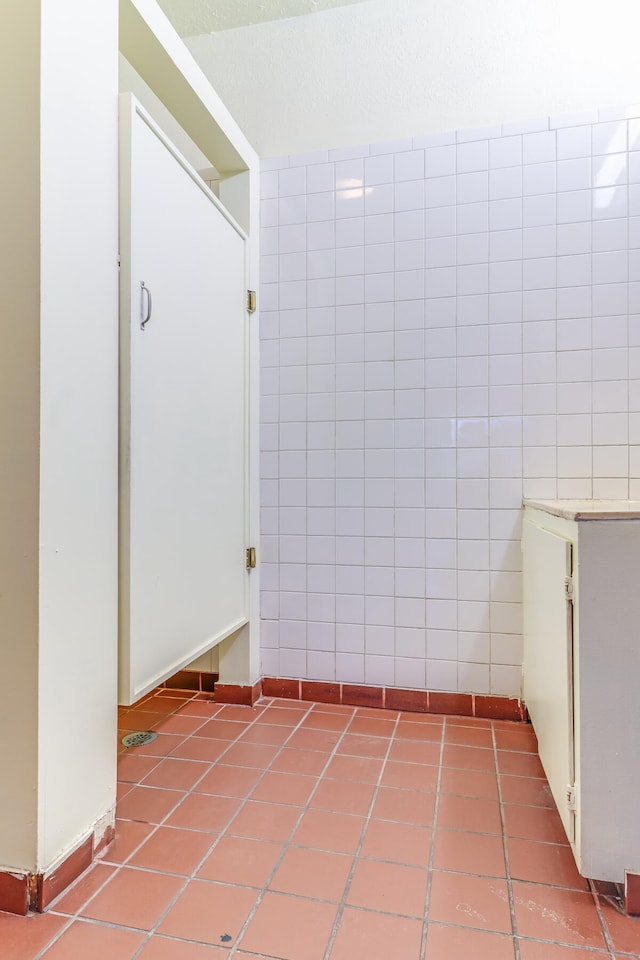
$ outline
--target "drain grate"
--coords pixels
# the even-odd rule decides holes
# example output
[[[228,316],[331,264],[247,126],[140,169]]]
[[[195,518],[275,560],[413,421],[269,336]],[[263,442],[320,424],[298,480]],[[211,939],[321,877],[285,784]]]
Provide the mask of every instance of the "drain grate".
[[[128,734],[122,738],[121,742],[125,747],[140,746],[154,741],[157,737],[156,733],[148,731],[141,731]]]

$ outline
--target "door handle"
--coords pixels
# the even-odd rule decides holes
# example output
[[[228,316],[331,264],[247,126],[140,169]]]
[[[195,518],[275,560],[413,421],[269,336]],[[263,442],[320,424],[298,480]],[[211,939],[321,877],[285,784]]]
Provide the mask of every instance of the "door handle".
[[[141,281],[141,315],[143,318],[140,325],[142,330],[144,330],[146,325],[151,318],[152,312],[152,296],[148,287],[146,286],[144,281]],[[145,293],[146,295],[146,312],[144,308]]]

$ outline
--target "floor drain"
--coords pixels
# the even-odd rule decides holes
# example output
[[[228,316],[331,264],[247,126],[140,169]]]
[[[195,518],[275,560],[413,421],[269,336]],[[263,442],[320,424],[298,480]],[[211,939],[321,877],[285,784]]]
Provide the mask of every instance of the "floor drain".
[[[140,746],[151,742],[155,740],[157,736],[155,732],[145,731],[143,732],[136,732],[128,734],[122,738],[122,743],[125,747]]]

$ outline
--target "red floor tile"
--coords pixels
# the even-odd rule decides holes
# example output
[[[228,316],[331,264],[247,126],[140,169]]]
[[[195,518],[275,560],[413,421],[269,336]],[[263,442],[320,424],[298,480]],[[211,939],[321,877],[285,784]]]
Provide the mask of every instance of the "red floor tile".
[[[499,835],[503,834],[499,804],[492,800],[451,795],[441,795],[438,813],[438,826],[444,828]]]
[[[299,808],[292,806],[270,804],[253,801],[247,801],[226,832],[232,836],[238,836],[280,842],[286,842],[300,814]]]
[[[440,786],[441,793],[469,797],[498,801],[498,781],[495,773],[449,767],[443,767]]]
[[[196,761],[169,758],[161,760],[144,779],[144,785],[186,791],[191,789],[197,781],[201,779],[210,767],[207,763]]]
[[[319,776],[327,764],[330,754],[327,752],[290,748],[288,746],[283,748],[270,766],[270,770],[274,771],[313,776]]]
[[[133,783],[137,783],[150,773],[159,764],[159,759],[146,756],[141,756],[132,752],[125,752],[118,757],[117,776],[119,781]]]
[[[349,733],[375,737],[382,737],[389,738],[394,734],[395,720],[380,718],[370,718],[356,715],[349,725]]]
[[[436,834],[433,865],[435,869],[505,878],[506,873],[502,836],[493,836],[477,833],[469,833],[458,830],[439,829]]]
[[[180,890],[184,882],[183,878],[122,867],[107,883],[99,893],[80,911],[82,916],[114,924],[146,930],[150,930],[157,922],[163,913]]]
[[[301,730],[313,729],[317,730],[341,732],[349,726],[351,732],[358,732],[353,730],[353,725],[356,721],[344,714],[324,713],[316,711],[312,711],[301,721]]]
[[[323,960],[335,919],[337,908],[334,904],[324,903],[268,892],[265,896],[241,941],[242,950],[254,953],[261,953],[284,960]]]
[[[330,762],[323,776],[332,779],[369,783],[376,783],[380,777],[380,773],[383,767],[383,760],[374,758],[343,756],[336,755]]]
[[[165,825],[189,829],[205,831],[209,833],[218,833],[223,830],[237,811],[241,802],[236,798],[221,797],[199,793],[192,793],[187,795],[167,820]]]
[[[296,727],[307,713],[310,707],[290,706],[268,706],[260,716],[260,722]]]
[[[255,800],[301,806],[306,803],[318,782],[317,778],[300,775],[269,771],[264,775],[251,794],[251,798]]]
[[[368,824],[360,853],[361,857],[383,860],[427,868],[429,861],[431,830],[427,827],[412,824],[372,819]]]
[[[185,716],[194,716],[209,719],[220,712],[223,708],[223,705],[217,704],[211,701],[201,700],[191,700],[185,706],[180,709],[180,715]]]
[[[364,817],[341,814],[334,811],[328,811],[309,809],[304,813],[300,823],[293,837],[293,842],[297,845],[335,852],[346,853],[355,853],[361,837],[363,828],[366,822]]]
[[[246,723],[251,723],[261,717],[266,707],[262,705],[257,705],[252,707],[240,705],[228,704],[223,704],[216,715],[219,719],[239,721]]]
[[[266,841],[224,836],[220,839],[198,873],[198,878],[212,880],[227,883],[260,888],[265,885],[283,850],[282,844]]]
[[[515,955],[512,937],[463,927],[447,926],[431,922],[428,927],[425,960],[495,960],[514,960]]]
[[[189,716],[182,713],[173,715],[161,721],[156,728],[159,732],[187,736],[193,734],[207,722],[206,718],[202,717]]]
[[[188,939],[219,946],[225,944],[230,947],[235,944],[245,922],[257,898],[257,891],[200,880],[192,880],[187,886],[158,928],[159,933],[184,939]]]
[[[511,916],[506,882],[496,879],[435,871],[433,875],[429,908],[429,920],[466,926],[497,932],[511,933]]]
[[[358,860],[347,897],[347,902],[353,906],[406,916],[422,917],[424,913],[428,874],[427,870],[411,866],[368,860]]]
[[[367,815],[374,792],[374,787],[370,784],[323,780],[318,787],[311,800],[311,804],[313,808],[358,815]]]
[[[153,824],[117,819],[115,826],[116,834],[114,839],[106,849],[101,859],[105,862],[123,864],[138,846],[145,841],[156,828]]]
[[[195,791],[199,793],[230,797],[243,798],[247,797],[263,774],[259,769],[251,768],[235,767],[221,763],[215,765],[211,770],[195,787]]]
[[[55,944],[47,950],[43,957],[47,960],[73,960],[73,958],[91,957],[91,960],[131,960],[144,940],[144,934],[132,931],[77,920],[66,930]]]
[[[555,808],[555,805],[551,791],[546,779],[505,775],[500,775],[500,781],[501,793],[503,802]]]
[[[185,740],[177,747],[172,751],[171,755],[177,758],[204,761],[210,763],[217,761],[225,752],[229,750],[231,742],[226,740],[218,740],[204,737],[192,736]]]
[[[141,786],[132,789],[118,806],[118,818],[156,824],[160,824],[185,796],[184,792]]]
[[[395,736],[396,740],[410,739],[411,740],[428,741],[440,743],[442,736],[442,724],[437,724],[429,722],[416,722],[413,718],[405,720],[401,718],[396,729]]]
[[[173,751],[177,751],[185,739],[183,735],[165,734],[159,733],[156,740],[146,744],[133,748],[138,754],[153,757],[166,757]]]
[[[52,904],[50,911],[74,916],[114,874],[117,868],[98,861],[93,864],[77,881]]]
[[[589,950],[584,950],[574,947],[562,946],[555,944],[519,939],[518,942],[521,960],[609,960],[609,953]]]
[[[498,761],[498,769],[501,775],[505,774],[523,777],[535,777],[544,779],[545,776],[543,768],[538,756],[531,754],[519,753],[499,750],[497,751]]]
[[[129,865],[165,873],[190,876],[202,860],[209,850],[214,838],[208,833],[170,827],[159,827],[156,831],[128,861]]]
[[[427,741],[405,740],[394,740],[389,751],[389,760],[414,764],[421,764],[434,765],[439,763],[441,750],[440,743]]]
[[[566,844],[545,843],[523,839],[508,837],[507,842],[511,877],[515,879],[588,891],[588,883],[578,872],[571,848]]]
[[[426,826],[430,826],[433,822],[435,806],[435,795],[423,792],[381,787],[377,794],[372,813],[372,817],[376,819],[396,821]]]
[[[288,747],[299,749],[320,751],[328,755],[334,748],[342,735],[336,732],[310,729],[298,729],[293,732],[290,738],[287,742]]]
[[[567,838],[557,810],[549,808],[508,804],[504,804],[505,830],[506,835],[521,838],[560,844],[567,842]]]
[[[240,738],[243,743],[254,743],[278,746],[284,744],[291,734],[291,730],[289,727],[257,722],[251,725]]]
[[[233,744],[225,754],[224,760],[225,764],[234,765],[245,767],[253,767],[263,770],[268,767],[278,751],[278,747],[269,745],[257,744],[239,742]]]
[[[116,803],[119,804],[124,798],[133,788],[134,784],[130,783],[121,782],[117,782],[116,791]]]
[[[423,924],[420,920],[375,913],[346,907],[330,955],[330,960],[415,960],[419,958]]]
[[[447,724],[445,735],[445,743],[487,748],[493,749],[493,733],[490,728],[480,727],[468,727],[457,725],[451,725]]]
[[[282,861],[269,885],[269,889],[274,891],[294,894],[312,899],[325,900],[339,902],[343,894],[353,861],[351,856],[295,847],[291,847],[285,854]]]
[[[593,898],[578,875],[537,756],[530,726],[468,717],[429,715],[264,698],[256,708],[216,705],[206,700],[151,696],[120,715],[121,726],[140,730],[150,725],[163,731],[149,754],[139,750],[120,754],[118,837],[99,862],[54,905],[50,915],[65,924],[67,911],[81,910],[85,922],[76,922],[42,959],[77,960],[67,950],[111,960],[157,960],[220,960],[231,952],[240,960],[352,960],[419,960],[431,851],[433,863],[425,960],[515,960],[504,850],[508,847],[521,960],[605,960],[609,958]],[[605,903],[602,908],[617,960],[640,959],[640,922],[619,916]],[[74,938],[90,938],[105,929],[110,935],[95,947],[75,946]],[[502,837],[496,757],[507,828]],[[342,897],[347,903],[337,929],[333,926]],[[431,830],[439,787],[437,831]],[[36,960],[40,947],[17,960]],[[142,931],[155,930],[147,943]]]
[[[385,764],[381,780],[382,785],[387,786],[433,793],[437,789],[439,766],[431,765],[413,764],[388,760]]]
[[[154,935],[147,943],[139,955],[139,960],[227,960],[230,952],[223,948],[202,945],[190,942],[186,942]]]
[[[491,772],[495,771],[494,751],[484,748],[467,746],[447,743],[444,748],[442,762],[445,767],[454,767],[464,769]]]
[[[346,733],[339,744],[337,751],[338,754],[359,757],[377,758],[381,759],[385,757],[387,753],[389,745],[388,739],[380,737],[368,737],[350,733]]]
[[[356,706],[354,716],[363,718],[376,719],[397,720],[400,715],[399,710],[383,709],[377,706]],[[365,687],[364,690],[369,690],[370,688]]]
[[[520,936],[549,940],[567,944],[604,949],[605,944],[598,917],[591,894],[558,888],[514,881],[513,887],[517,932]]]
[[[496,744],[498,749],[512,751],[533,753],[537,753],[537,740],[532,727],[526,724],[514,724],[513,728],[507,729],[498,727],[495,731]]]
[[[621,915],[609,904],[601,900],[600,902],[602,914],[608,934],[611,940],[614,950],[619,953],[629,953],[640,956],[640,918],[632,918]]]
[[[248,724],[230,720],[224,720],[216,716],[199,728],[197,736],[202,737],[211,738],[221,740],[233,741],[240,737],[248,728]]]
[[[39,914],[26,917],[22,917],[0,912],[0,956],[5,960],[31,960],[43,950],[62,930],[68,922],[68,918],[47,914]]]

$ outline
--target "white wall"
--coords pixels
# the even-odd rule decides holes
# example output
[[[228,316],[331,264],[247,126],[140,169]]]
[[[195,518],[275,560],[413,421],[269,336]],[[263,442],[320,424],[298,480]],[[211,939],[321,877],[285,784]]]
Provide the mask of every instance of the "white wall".
[[[267,675],[494,694],[519,694],[521,666],[520,504],[522,498],[639,498],[640,484],[640,109],[516,124],[291,156],[262,163],[262,611],[263,671]]]
[[[4,773],[0,793],[0,866],[21,864],[23,857],[35,863],[36,841],[37,797],[33,789],[37,776],[37,752],[24,746],[35,742],[37,735],[38,546],[39,323],[40,280],[38,271],[40,202],[38,142],[40,69],[39,64],[39,3],[31,2],[5,10],[5,28],[0,36],[0,98],[5,142],[13,145],[0,154],[0,203],[3,213],[0,235],[0,328],[2,339],[0,354],[0,450],[2,454],[2,485],[0,499],[0,628],[0,676],[4,678],[0,707],[0,759]]]
[[[64,7],[42,4],[41,166],[41,288],[40,347],[41,369],[40,478],[40,746],[39,750],[40,820],[39,866],[46,867],[73,839],[87,833],[114,803],[117,630],[117,388],[118,377],[117,168],[118,4],[112,0],[90,10],[82,0],[65,0]]]
[[[113,811],[115,798],[117,606],[117,179],[118,3],[111,0],[90,11],[82,0],[63,0],[55,5],[30,0],[11,13],[1,43],[6,148],[0,160],[3,219],[2,399],[3,503],[10,514],[3,533],[0,657],[4,682],[0,719],[0,764],[7,773],[0,796],[0,866],[20,871],[44,870]]]
[[[637,39],[640,16],[635,0],[611,0],[605,9],[595,0],[539,0],[533,4],[517,0],[399,0],[371,0],[353,6],[189,38],[188,45],[261,157],[411,136],[415,134],[517,120],[640,100],[640,78],[637,67]]]

